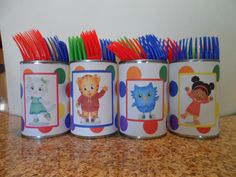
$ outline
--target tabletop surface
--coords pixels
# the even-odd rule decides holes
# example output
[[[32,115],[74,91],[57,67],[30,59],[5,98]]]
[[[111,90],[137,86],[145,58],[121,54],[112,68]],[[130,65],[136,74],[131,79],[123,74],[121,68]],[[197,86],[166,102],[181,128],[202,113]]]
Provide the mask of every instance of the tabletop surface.
[[[21,122],[19,117],[0,113],[0,176],[45,176],[82,176],[80,177],[99,176],[123,177],[132,176],[212,176],[227,177],[229,176],[236,177],[236,115],[224,117],[220,119],[221,127],[221,132],[220,137],[209,140],[201,140],[179,137],[170,133],[163,137],[158,139],[148,140],[135,140],[117,135],[110,137],[98,139],[82,139],[69,134],[63,136],[39,140],[28,139],[21,136],[20,128]]]

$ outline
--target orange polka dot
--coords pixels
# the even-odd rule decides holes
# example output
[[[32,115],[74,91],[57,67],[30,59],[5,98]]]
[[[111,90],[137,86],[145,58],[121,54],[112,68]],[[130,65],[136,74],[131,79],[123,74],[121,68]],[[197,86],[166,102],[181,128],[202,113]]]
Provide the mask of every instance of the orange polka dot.
[[[137,67],[135,66],[133,66],[129,68],[127,72],[127,79],[141,79],[142,73],[141,75],[141,70]]]
[[[195,71],[191,68],[193,67],[188,66],[184,66],[180,68],[179,73],[192,73]]]
[[[82,66],[78,66],[74,69],[77,71],[85,70],[86,69]]]
[[[30,69],[28,68],[24,70],[24,74],[29,74],[34,72]]]

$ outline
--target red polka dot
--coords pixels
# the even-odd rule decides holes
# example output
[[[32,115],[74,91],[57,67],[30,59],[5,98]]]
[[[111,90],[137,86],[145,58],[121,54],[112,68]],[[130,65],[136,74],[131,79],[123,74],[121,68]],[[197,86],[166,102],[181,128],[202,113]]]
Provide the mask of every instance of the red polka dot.
[[[37,129],[42,133],[48,133],[49,132],[54,128],[50,126],[51,127],[41,127]]]
[[[211,128],[212,127],[199,127],[197,128],[196,128],[200,133],[205,134],[209,132]]]
[[[70,83],[68,83],[66,87],[66,93],[67,97],[70,97]]]
[[[95,128],[90,128],[91,131],[95,133],[99,133],[105,128],[103,127],[97,127]]]
[[[143,125],[144,131],[148,134],[153,134],[157,131],[158,127],[158,123],[157,120],[147,120],[149,121],[145,121]]]

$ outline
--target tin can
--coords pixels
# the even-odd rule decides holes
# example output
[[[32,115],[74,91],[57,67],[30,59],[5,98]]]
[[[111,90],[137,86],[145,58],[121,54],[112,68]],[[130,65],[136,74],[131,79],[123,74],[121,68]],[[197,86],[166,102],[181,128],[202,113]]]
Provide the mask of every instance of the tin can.
[[[139,60],[123,62],[120,62],[119,67],[119,95],[120,117],[120,133],[128,137],[142,139],[159,137],[165,135],[167,131],[166,128],[166,119],[168,111],[166,86],[167,88],[167,63],[165,62],[154,60],[148,60]]]
[[[68,74],[69,70],[69,65],[61,62],[39,61],[31,61],[29,62],[20,62],[21,73],[20,78],[21,76],[20,86],[21,90],[22,110],[22,135],[32,138],[41,138],[50,137],[62,134],[70,130],[70,117],[68,105],[69,105],[69,76]]]
[[[82,137],[86,137],[93,138],[107,136],[116,133],[117,129],[117,94],[116,90],[117,74],[117,64],[114,62],[101,61],[91,60],[84,60],[70,63],[70,69],[71,91],[71,106],[72,126],[71,133],[78,136]]]
[[[169,68],[169,89],[170,97],[169,95],[170,111],[168,121],[168,126],[170,131],[179,135],[196,138],[209,138],[218,136],[219,132],[219,117],[220,113],[219,106],[219,91],[220,69],[220,65],[219,61],[202,59],[200,60],[192,60],[170,63]]]

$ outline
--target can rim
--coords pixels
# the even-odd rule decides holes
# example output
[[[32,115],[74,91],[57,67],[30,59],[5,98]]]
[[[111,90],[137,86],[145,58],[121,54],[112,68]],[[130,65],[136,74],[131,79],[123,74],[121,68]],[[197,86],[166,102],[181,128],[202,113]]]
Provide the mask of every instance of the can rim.
[[[108,63],[112,63],[117,64],[117,62],[116,61],[112,61],[100,60],[79,60],[77,61],[71,61],[68,63],[72,64],[70,63],[75,63],[88,62],[95,62]]]
[[[31,61],[21,61],[20,64],[63,64],[68,65],[68,63],[67,62],[57,61],[53,61],[39,60],[35,60]]]
[[[139,63],[137,64],[144,63],[162,63],[167,64],[167,61],[160,60],[156,59],[140,59],[136,60],[132,60],[124,61],[120,61],[119,64],[132,63]]]
[[[186,59],[182,60],[175,60],[171,62],[169,62],[169,64],[183,62],[219,62],[220,64],[220,60],[210,59]]]

